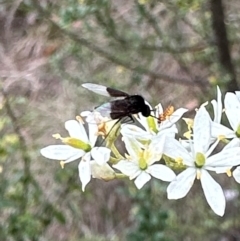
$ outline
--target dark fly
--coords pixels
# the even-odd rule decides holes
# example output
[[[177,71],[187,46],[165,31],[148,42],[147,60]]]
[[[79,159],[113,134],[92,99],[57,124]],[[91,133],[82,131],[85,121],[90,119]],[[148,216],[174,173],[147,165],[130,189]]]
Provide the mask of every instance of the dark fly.
[[[146,104],[144,98],[140,95],[130,95],[122,91],[108,87],[103,86],[101,85],[89,83],[86,83],[82,85],[82,86],[87,89],[101,95],[118,98],[118,99],[105,103],[95,108],[95,110],[101,114],[102,116],[111,118],[112,119],[123,119],[124,117],[128,117],[132,120],[133,120],[132,115],[140,113],[145,117],[151,116],[151,111],[150,107]]]

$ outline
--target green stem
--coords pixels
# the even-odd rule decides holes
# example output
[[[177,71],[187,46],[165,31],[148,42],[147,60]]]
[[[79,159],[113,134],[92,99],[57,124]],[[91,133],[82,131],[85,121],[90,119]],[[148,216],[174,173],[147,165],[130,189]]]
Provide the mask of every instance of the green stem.
[[[116,148],[114,143],[112,143],[111,148],[111,149],[115,156],[118,160],[124,160],[125,159],[119,152],[117,148]]]
[[[115,175],[117,179],[122,179],[127,177],[127,176],[121,173],[116,173]]]
[[[112,157],[110,157],[109,163],[113,165],[118,163],[119,161],[119,159]]]

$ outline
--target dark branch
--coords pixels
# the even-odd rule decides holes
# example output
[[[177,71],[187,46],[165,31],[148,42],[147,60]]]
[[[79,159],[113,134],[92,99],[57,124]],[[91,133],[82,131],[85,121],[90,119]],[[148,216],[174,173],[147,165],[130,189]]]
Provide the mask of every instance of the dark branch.
[[[66,36],[67,36],[72,40],[78,43],[108,60],[115,64],[120,65],[132,71],[135,71],[140,74],[146,75],[153,78],[158,79],[165,81],[182,85],[203,85],[203,84],[206,86],[210,83],[207,82],[202,84],[202,81],[182,78],[178,78],[170,75],[157,73],[135,63],[126,61],[119,58],[115,55],[108,52],[90,42],[86,39],[79,36],[73,33],[62,28],[55,22],[50,18],[50,13],[49,13],[40,6],[36,0],[33,0],[34,5],[41,14],[43,16],[53,25],[55,29]]]
[[[230,76],[230,81],[228,85],[228,91],[234,91],[238,89],[238,85],[237,83],[236,76],[230,53],[229,42],[228,40],[226,26],[224,22],[225,21],[224,10],[222,0],[210,0],[210,4],[212,15],[212,26],[214,33],[219,57],[219,61],[222,66],[227,74]]]

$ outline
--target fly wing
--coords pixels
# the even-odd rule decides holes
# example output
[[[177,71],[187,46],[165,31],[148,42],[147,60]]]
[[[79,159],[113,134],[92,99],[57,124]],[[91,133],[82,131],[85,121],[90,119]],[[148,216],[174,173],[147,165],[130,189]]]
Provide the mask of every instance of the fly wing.
[[[125,97],[130,96],[128,94],[122,91],[108,87],[107,88],[107,92],[108,92],[110,96],[115,97]]]
[[[126,102],[124,98],[123,100],[116,100],[109,102],[103,104],[95,108],[95,111],[99,112],[103,117],[107,117],[113,119],[119,119],[130,115],[129,111],[127,101]]]
[[[86,83],[82,84],[83,87],[91,91],[104,96],[113,97],[124,97],[129,96],[128,94],[122,91],[118,90],[108,87],[101,85],[90,83]]]
[[[111,104],[112,103],[109,102],[105,103],[95,108],[95,111],[99,112],[101,115],[101,116],[111,118]]]

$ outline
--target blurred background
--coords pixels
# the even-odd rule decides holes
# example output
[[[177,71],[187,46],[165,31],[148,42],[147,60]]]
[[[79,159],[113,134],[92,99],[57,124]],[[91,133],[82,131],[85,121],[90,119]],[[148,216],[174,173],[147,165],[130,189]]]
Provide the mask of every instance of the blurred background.
[[[97,83],[113,87],[133,94],[138,93],[142,95],[154,106],[160,102],[166,107],[171,103],[175,108],[182,107],[190,108],[189,117],[196,107],[203,102],[216,98],[216,85],[220,86],[222,92],[238,90],[240,74],[240,5],[238,0],[117,0],[0,0],[0,240],[83,241],[97,240],[164,241],[235,241],[240,240],[240,221],[239,212],[240,204],[238,195],[239,187],[234,181],[223,176],[214,177],[224,188],[227,199],[227,206],[225,216],[221,218],[212,212],[205,199],[201,187],[197,181],[189,194],[182,200],[167,200],[165,183],[153,180],[138,192],[133,183],[127,180],[106,182],[93,179],[83,194],[78,176],[77,162],[68,165],[62,170],[58,162],[48,160],[40,156],[39,151],[42,147],[56,143],[51,134],[60,133],[65,137],[64,122],[69,119],[73,119],[82,111],[91,109],[108,99],[82,89],[81,84],[87,82]]]

